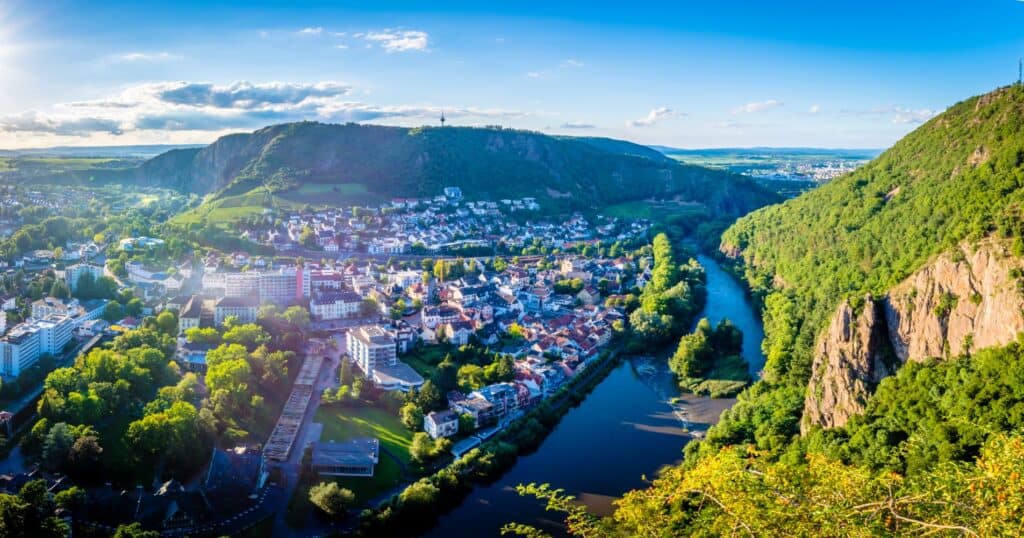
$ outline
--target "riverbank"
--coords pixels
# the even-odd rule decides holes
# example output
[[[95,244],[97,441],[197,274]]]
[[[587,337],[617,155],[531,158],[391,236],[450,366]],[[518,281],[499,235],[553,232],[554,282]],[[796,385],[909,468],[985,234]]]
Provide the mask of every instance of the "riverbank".
[[[586,369],[551,397],[516,420],[492,438],[434,474],[417,481],[382,505],[361,515],[359,531],[365,535],[383,535],[421,533],[430,529],[438,515],[460,506],[463,498],[482,486],[501,478],[508,470],[514,467],[519,457],[534,453],[560,422],[565,414],[585,400],[586,396],[620,363],[620,357],[613,351],[605,351]],[[612,350],[618,349],[619,345],[612,345]]]
[[[667,356],[633,357],[622,361],[590,394],[583,403],[567,413],[534,453],[522,456],[498,481],[475,488],[458,507],[438,519],[438,524],[425,535],[431,538],[446,538],[452,536],[497,536],[504,524],[511,522],[527,523],[554,536],[567,535],[564,522],[545,510],[543,503],[519,496],[514,489],[518,484],[549,483],[573,495],[593,513],[607,516],[613,511],[613,502],[625,492],[646,486],[663,466],[680,463],[686,445],[695,438],[700,438],[736,400],[732,398],[715,399],[680,392],[677,380],[667,366]],[[716,322],[724,317],[732,320],[744,333],[743,354],[755,373],[764,365],[760,350],[762,331],[758,317],[740,285],[710,258],[699,256],[708,278],[708,299],[700,315]]]

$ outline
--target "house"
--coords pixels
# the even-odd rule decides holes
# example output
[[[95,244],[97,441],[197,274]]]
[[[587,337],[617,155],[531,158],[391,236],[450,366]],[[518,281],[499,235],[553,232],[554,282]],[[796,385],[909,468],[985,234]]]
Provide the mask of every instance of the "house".
[[[379,460],[379,440],[375,438],[360,438],[342,442],[331,441],[311,443],[311,470],[321,476],[340,476],[373,477],[374,469]]]
[[[437,412],[430,412],[424,418],[424,429],[432,438],[449,437],[454,435],[458,432],[459,420],[459,415],[449,410]]]
[[[475,332],[472,323],[460,320],[450,323],[444,324],[438,327],[438,332],[444,335],[448,343],[458,346],[466,345]]]
[[[89,320],[81,324],[78,330],[78,336],[85,338],[90,338],[106,331],[109,327],[109,323],[101,319],[92,319],[94,320]]]
[[[181,308],[179,312],[179,335],[183,335],[188,329],[199,327],[201,319],[203,307],[203,301],[201,297],[197,295],[193,295]]]
[[[450,403],[450,409],[454,412],[460,415],[465,414],[471,416],[474,420],[474,427],[479,428],[483,426],[493,424],[498,418],[497,411],[494,405],[481,397],[471,397],[455,401]]]
[[[588,305],[594,305],[599,303],[601,298],[597,289],[589,285],[583,288],[575,297],[583,304]]]

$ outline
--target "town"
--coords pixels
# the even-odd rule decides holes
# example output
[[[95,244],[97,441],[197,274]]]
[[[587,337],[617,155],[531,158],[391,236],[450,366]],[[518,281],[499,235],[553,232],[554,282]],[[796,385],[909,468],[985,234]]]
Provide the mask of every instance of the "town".
[[[45,445],[54,433],[45,418],[33,424],[35,408],[63,405],[63,397],[49,389],[54,369],[76,367],[84,358],[141,330],[170,323],[173,368],[194,381],[194,393],[213,396],[224,354],[236,351],[236,334],[256,334],[239,353],[261,353],[273,320],[295,320],[297,342],[276,346],[284,363],[276,381],[281,403],[279,414],[250,422],[253,432],[238,427],[234,442],[220,442],[202,463],[191,466],[206,477],[187,486],[184,477],[155,475],[153,484],[132,491],[84,485],[89,528],[113,530],[129,518],[169,536],[226,534],[259,524],[278,526],[310,517],[310,502],[334,517],[315,491],[337,482],[346,492],[345,510],[375,505],[407,484],[410,478],[468,454],[594,366],[615,336],[626,330],[629,305],[651,277],[652,257],[634,253],[648,242],[648,222],[576,214],[554,223],[538,218],[535,200],[465,201],[459,188],[445,188],[443,194],[423,200],[401,199],[376,207],[330,209],[252,219],[240,226],[241,239],[276,250],[277,256],[209,250],[202,256],[174,257],[164,238],[138,235],[113,240],[71,241],[51,249],[35,249],[9,261],[9,272],[39,288],[28,297],[9,292],[1,303],[14,322],[0,338],[0,369],[8,395],[2,419],[10,437],[28,436]],[[15,492],[30,479],[45,478],[53,493],[79,486],[58,471],[62,466],[26,463],[23,468],[4,467],[0,487]],[[257,396],[260,416],[273,412],[263,396]]]

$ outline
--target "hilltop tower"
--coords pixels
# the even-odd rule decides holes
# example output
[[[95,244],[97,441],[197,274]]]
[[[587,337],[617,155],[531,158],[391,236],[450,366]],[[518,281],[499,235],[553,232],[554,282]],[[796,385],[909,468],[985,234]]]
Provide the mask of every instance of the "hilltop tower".
[[[444,127],[445,121],[446,121],[443,110],[442,109],[440,119],[441,127]]]

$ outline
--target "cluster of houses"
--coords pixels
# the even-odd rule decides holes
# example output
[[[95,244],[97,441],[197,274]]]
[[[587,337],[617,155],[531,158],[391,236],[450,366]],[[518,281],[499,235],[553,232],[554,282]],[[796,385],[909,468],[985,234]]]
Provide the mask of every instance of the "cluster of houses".
[[[394,322],[360,326],[347,331],[346,348],[348,356],[364,375],[383,389],[406,391],[423,383],[422,377],[400,360],[400,353],[413,346],[447,342],[457,346],[477,341],[514,358],[515,372],[513,380],[482,387],[467,394],[455,392],[448,395],[449,411],[429,413],[424,419],[424,428],[433,438],[457,434],[460,416],[469,415],[477,428],[500,426],[509,418],[549,397],[598,357],[600,350],[610,342],[617,324],[624,324],[624,314],[619,308],[604,306],[599,288],[610,294],[619,293],[629,285],[644,282],[645,272],[638,273],[630,259],[597,259],[567,256],[554,269],[540,269],[537,264],[523,263],[511,266],[500,272],[481,270],[473,276],[436,285],[426,295],[432,304],[424,307],[418,315]],[[575,294],[555,285],[566,280],[578,280],[582,286]],[[419,282],[406,289],[419,289],[424,283]]]
[[[366,252],[373,255],[422,254],[444,254],[476,248],[495,248],[507,252],[537,243],[549,247],[558,248],[599,238],[605,240],[628,240],[643,236],[648,228],[643,222],[599,217],[592,223],[578,213],[561,222],[515,218],[517,213],[538,211],[540,207],[534,198],[465,201],[458,187],[445,188],[446,194],[424,199],[402,198],[377,207],[346,209],[336,208],[309,213],[291,214],[281,221],[267,219],[261,224],[251,224],[242,231],[243,238],[286,252],[300,248],[304,234],[312,234],[316,244],[327,253]]]

